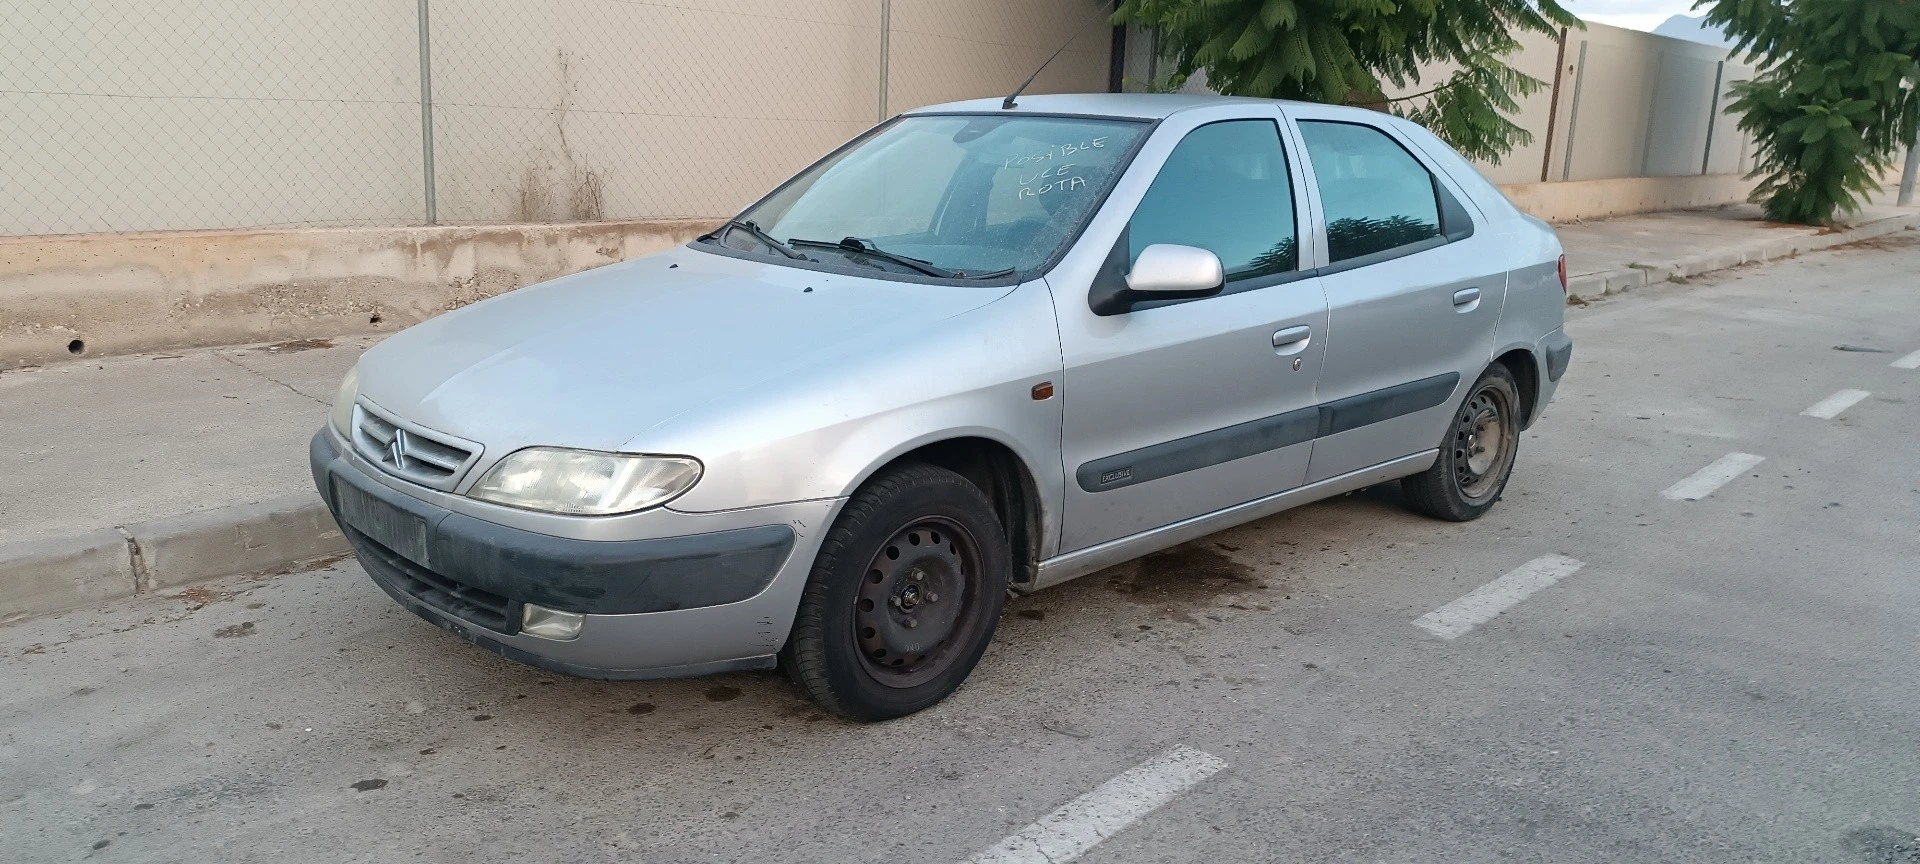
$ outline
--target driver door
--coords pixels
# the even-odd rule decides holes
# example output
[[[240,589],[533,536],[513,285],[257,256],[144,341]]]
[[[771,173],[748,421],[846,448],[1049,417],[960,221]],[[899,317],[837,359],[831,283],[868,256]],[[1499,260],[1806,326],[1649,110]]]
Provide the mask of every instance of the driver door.
[[[1278,114],[1251,117],[1239,109],[1175,114],[1155,133],[1074,252],[1081,260],[1050,275],[1063,350],[1063,455],[1066,483],[1060,553],[1071,552],[1288,490],[1304,483],[1318,420],[1315,386],[1321,370],[1329,307],[1319,280],[1299,269],[1305,200],[1301,174],[1288,158]],[[1100,269],[1124,271],[1144,248],[1159,242],[1204,248],[1220,256],[1227,278],[1220,294],[1193,300],[1157,301],[1105,316],[1091,311],[1088,288]]]

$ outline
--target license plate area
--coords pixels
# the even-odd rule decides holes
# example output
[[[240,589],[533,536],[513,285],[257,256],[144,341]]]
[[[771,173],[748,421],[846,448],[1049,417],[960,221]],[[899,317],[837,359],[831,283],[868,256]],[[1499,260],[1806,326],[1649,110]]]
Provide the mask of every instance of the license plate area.
[[[430,567],[427,539],[427,525],[424,519],[396,508],[353,486],[336,479],[333,484],[335,499],[341,520],[350,527],[402,557],[422,567]]]

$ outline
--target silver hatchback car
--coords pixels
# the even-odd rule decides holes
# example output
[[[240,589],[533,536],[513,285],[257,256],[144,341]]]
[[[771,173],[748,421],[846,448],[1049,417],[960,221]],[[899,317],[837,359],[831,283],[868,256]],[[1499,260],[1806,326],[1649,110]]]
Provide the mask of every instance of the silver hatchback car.
[[[721,228],[682,248],[553,280],[446,314],[383,341],[351,372],[310,452],[315,481],[372,579],[408,610],[506,657],[568,674],[627,680],[781,666],[822,706],[868,721],[920,711],[955,691],[986,651],[1009,590],[1032,591],[1297,505],[1398,478],[1410,507],[1444,520],[1474,520],[1500,498],[1523,430],[1539,416],[1568,365],[1562,249],[1549,226],[1518,211],[1463,159],[1422,128],[1384,114],[1332,106],[1175,95],[1066,95],[944,104],[893,118],[813,165]]]

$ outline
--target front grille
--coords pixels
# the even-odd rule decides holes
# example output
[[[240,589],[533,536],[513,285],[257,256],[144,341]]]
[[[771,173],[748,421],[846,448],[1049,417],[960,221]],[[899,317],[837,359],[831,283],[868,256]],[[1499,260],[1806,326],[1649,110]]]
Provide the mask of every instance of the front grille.
[[[348,528],[359,552],[372,561],[363,561],[370,575],[438,610],[491,631],[511,636],[519,631],[522,604],[506,597],[455,581],[406,559],[362,532]]]
[[[363,458],[391,474],[437,489],[451,490],[481,452],[478,445],[400,421],[371,406],[364,400],[354,407],[352,443],[356,452]]]

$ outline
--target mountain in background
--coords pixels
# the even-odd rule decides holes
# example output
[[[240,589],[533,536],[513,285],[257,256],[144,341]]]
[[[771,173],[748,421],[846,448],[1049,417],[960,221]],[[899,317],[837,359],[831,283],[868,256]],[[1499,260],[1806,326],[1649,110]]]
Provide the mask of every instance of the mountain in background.
[[[1705,16],[1691,16],[1675,14],[1653,30],[1653,34],[1703,43],[1725,48],[1732,48],[1734,42],[1729,39],[1717,28],[1707,24],[1704,20]]]

